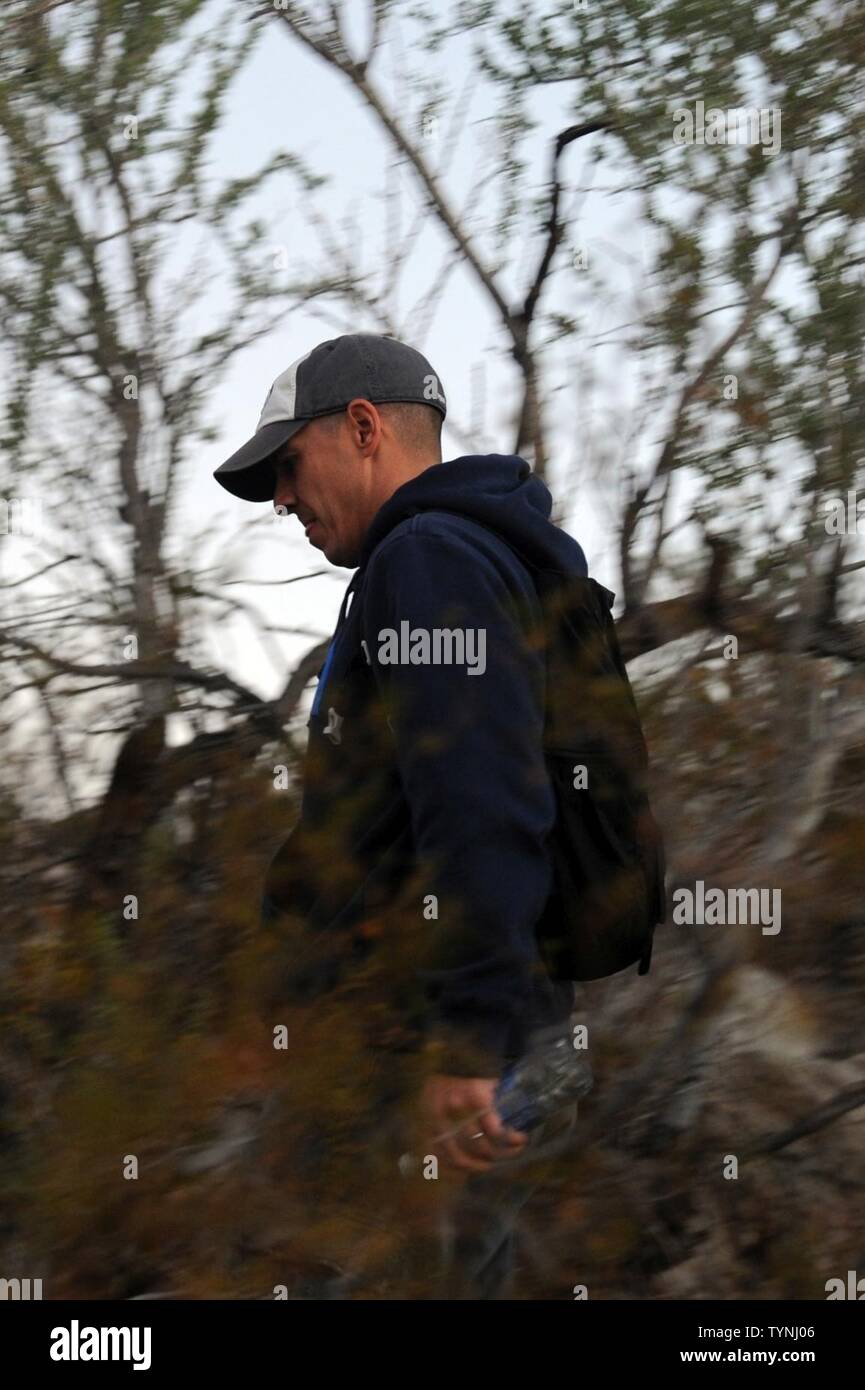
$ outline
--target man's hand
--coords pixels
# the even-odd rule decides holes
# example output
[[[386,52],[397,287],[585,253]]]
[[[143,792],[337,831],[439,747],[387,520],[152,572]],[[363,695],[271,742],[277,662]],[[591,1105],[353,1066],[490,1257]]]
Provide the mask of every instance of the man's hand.
[[[451,1167],[470,1172],[487,1172],[500,1160],[516,1156],[528,1141],[528,1135],[505,1126],[495,1111],[494,1098],[498,1083],[497,1079],[434,1075],[425,1082],[420,1095],[419,1115],[424,1142]]]

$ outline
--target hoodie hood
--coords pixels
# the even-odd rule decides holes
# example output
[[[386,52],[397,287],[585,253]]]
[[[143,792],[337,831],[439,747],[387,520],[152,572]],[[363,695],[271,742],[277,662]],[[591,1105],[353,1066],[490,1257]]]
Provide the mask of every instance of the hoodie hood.
[[[532,471],[529,463],[517,455],[464,456],[434,465],[400,487],[376,513],[363,545],[361,567],[388,533],[403,520],[421,512],[440,510],[457,513],[492,529],[535,565],[585,576],[588,570],[584,553],[577,541],[550,521],[552,497],[546,485]]]

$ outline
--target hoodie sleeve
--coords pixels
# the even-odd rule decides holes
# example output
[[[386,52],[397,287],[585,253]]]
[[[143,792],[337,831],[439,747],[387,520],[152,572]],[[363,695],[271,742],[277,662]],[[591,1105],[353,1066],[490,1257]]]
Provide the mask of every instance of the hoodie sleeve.
[[[363,636],[394,736],[398,769],[410,812],[423,893],[416,910],[425,920],[434,894],[436,916],[423,924],[428,933],[418,966],[430,1041],[437,1054],[437,1070],[465,1075],[500,1075],[510,1027],[528,1006],[532,971],[538,963],[533,929],[550,891],[551,868],[545,843],[554,822],[555,804],[543,757],[543,660],[529,649],[512,607],[518,580],[457,529],[423,530],[415,523],[380,546],[370,561],[362,611]],[[464,662],[413,664],[406,656],[424,656],[416,634],[438,629],[465,636]],[[534,592],[529,574],[519,565],[525,599]]]

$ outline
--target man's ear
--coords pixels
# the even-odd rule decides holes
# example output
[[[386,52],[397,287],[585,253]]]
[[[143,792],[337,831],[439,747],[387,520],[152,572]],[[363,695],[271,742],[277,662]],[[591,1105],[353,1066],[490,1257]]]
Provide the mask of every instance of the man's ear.
[[[355,437],[354,442],[359,444],[360,448],[368,448],[377,433],[381,436],[382,430],[382,417],[371,402],[363,400],[358,400],[350,403],[347,409],[351,430]]]

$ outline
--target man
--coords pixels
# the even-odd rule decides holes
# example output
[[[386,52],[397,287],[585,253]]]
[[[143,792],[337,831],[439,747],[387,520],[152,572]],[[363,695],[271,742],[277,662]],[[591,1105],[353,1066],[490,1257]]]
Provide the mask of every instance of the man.
[[[214,472],[231,494],[297,516],[310,544],[335,565],[355,568],[313,702],[299,822],[269,868],[263,902],[265,922],[303,924],[273,997],[324,1000],[350,980],[351,1020],[364,1016],[363,1040],[382,1057],[433,1057],[414,1110],[421,1155],[434,1154],[447,1173],[461,1177],[460,1195],[437,1228],[450,1254],[431,1284],[454,1297],[495,1297],[507,1286],[513,1215],[531,1189],[530,1181],[500,1185],[545,1143],[502,1125],[493,1102],[501,1076],[541,1028],[569,1028],[574,985],[550,981],[538,956],[533,930],[551,890],[551,868],[546,846],[556,813],[543,755],[544,662],[529,633],[540,612],[526,559],[586,575],[580,546],[550,522],[551,494],[520,457],[495,454],[441,461],[440,434],[447,406],[440,378],[420,352],[387,336],[359,333],[325,341],[289,367],[271,386],[254,436]]]

